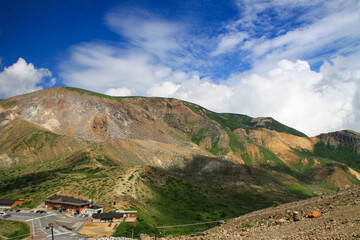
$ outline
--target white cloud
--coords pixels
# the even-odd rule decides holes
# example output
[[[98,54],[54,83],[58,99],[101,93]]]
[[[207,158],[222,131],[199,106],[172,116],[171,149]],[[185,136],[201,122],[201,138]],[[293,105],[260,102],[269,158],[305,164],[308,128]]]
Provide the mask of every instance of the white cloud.
[[[139,95],[145,95],[146,91],[158,83],[167,82],[180,82],[188,78],[188,74],[182,71],[176,71],[167,66],[163,65],[153,60],[152,55],[141,53],[136,51],[130,52],[124,51],[115,47],[98,44],[84,44],[72,48],[71,59],[62,64],[62,71],[61,75],[66,85],[87,89],[104,93],[112,88],[127,88],[132,94]]]
[[[231,50],[244,41],[244,39],[248,37],[248,34],[243,32],[234,32],[236,33],[231,33],[220,36],[221,40],[217,47],[211,54],[211,55],[216,56],[227,52]]]
[[[132,95],[131,90],[127,89],[129,88],[123,87],[121,88],[111,88],[106,91],[105,94],[112,96],[130,96]]]
[[[232,82],[239,82],[233,87],[235,92],[232,104],[232,111],[248,114],[251,116],[269,116],[274,118],[289,126],[293,127],[310,135],[314,135],[323,132],[339,130],[344,127],[347,121],[353,113],[353,102],[355,95],[355,89],[356,83],[353,81],[336,80],[331,83],[327,82],[322,72],[318,73],[310,70],[310,66],[307,62],[303,61],[292,62],[288,60],[283,60],[278,63],[278,67],[270,71],[266,76],[262,76],[255,74],[243,80],[240,76],[233,76]]]
[[[232,97],[233,93],[230,87],[223,85],[214,83],[209,79],[203,78],[202,80],[198,75],[194,75],[186,81],[184,81],[180,84],[176,84],[165,82],[161,84],[157,84],[148,91],[149,96],[156,96],[169,97],[176,98],[189,101],[200,105],[204,107],[215,111],[222,112],[229,110],[229,101]]]
[[[52,74],[48,69],[42,68],[36,69],[32,63],[26,63],[25,59],[19,58],[17,62],[10,66],[5,68],[0,74],[0,97],[5,98],[30,92],[42,89],[39,85],[45,78],[50,78],[50,83],[52,86],[55,82],[55,78],[52,78]]]
[[[353,129],[360,132],[360,124],[359,126],[360,118],[360,51],[356,52],[356,53],[346,57],[339,56],[331,60],[331,62],[325,62],[320,70],[324,75],[324,82],[321,88],[327,89],[329,85],[335,85],[341,88],[345,84],[351,85],[354,87],[341,94],[345,95],[349,94],[355,91],[352,101],[352,110],[350,116],[344,120],[343,128]],[[338,98],[338,95],[334,95],[334,98]]]
[[[164,62],[175,62],[179,60],[174,57],[178,51],[185,51],[180,47],[181,43],[186,36],[185,28],[182,25],[175,22],[166,21],[155,16],[148,12],[137,9],[132,9],[132,11],[123,11],[119,10],[110,12],[106,15],[106,20],[107,24],[113,31],[126,38],[127,38],[132,48],[140,48],[144,53],[152,55]],[[170,58],[169,54],[173,55]]]
[[[150,96],[157,96],[166,97],[170,97],[179,89],[180,85],[165,81],[166,82],[164,82],[160,84],[156,84],[147,91],[147,94]]]
[[[345,57],[334,58],[331,63],[324,63],[319,73],[311,70],[308,62],[298,60],[294,62],[287,60],[278,61],[278,66],[264,75],[254,74],[245,78],[241,75],[234,75],[224,83],[232,84],[215,84],[209,79],[201,79],[195,75],[190,79],[179,84],[165,83],[156,85],[157,95],[167,97],[173,97],[194,102],[214,111],[221,112],[232,112],[245,114],[255,117],[270,116],[285,124],[312,136],[325,132],[340,130],[346,128],[360,131],[359,123],[360,119],[360,53]]]
[[[285,0],[277,1],[247,1],[239,0],[237,2],[240,13],[239,19],[235,21],[230,21],[226,27],[232,35],[236,32],[242,33],[247,31],[249,36],[241,47],[238,52],[247,51],[249,59],[251,59],[252,66],[250,72],[255,73],[265,74],[276,66],[276,63],[282,59],[288,59],[294,61],[298,59],[304,59],[311,63],[319,63],[335,54],[342,54],[346,52],[352,52],[354,47],[359,46],[360,38],[360,31],[357,30],[360,23],[360,2],[355,0],[335,1],[292,1]],[[299,8],[304,13],[297,15]],[[275,13],[275,16],[269,16],[269,13]]]

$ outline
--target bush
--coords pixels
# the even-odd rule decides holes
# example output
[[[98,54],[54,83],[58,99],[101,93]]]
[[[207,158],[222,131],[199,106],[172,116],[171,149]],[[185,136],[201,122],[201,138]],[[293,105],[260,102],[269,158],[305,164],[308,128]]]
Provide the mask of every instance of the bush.
[[[275,207],[282,205],[281,204],[281,202],[277,201],[273,201],[272,206]]]

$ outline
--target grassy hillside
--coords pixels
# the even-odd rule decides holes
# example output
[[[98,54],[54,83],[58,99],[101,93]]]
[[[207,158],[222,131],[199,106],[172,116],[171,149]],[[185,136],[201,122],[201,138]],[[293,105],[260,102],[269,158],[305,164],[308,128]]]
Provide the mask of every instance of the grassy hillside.
[[[188,167],[186,171],[176,170],[169,172],[149,166],[142,168],[131,168],[120,166],[116,166],[106,158],[91,158],[88,153],[78,153],[77,155],[63,161],[35,163],[8,169],[2,169],[0,173],[0,193],[2,197],[11,199],[22,198],[26,199],[25,205],[20,208],[32,208],[43,202],[45,198],[57,193],[74,196],[85,199],[91,198],[98,205],[104,206],[107,211],[112,211],[114,201],[120,202],[124,208],[139,210],[140,219],[135,229],[137,233],[146,232],[154,235],[156,225],[174,225],[208,221],[232,218],[254,210],[272,205],[274,201],[285,202],[307,197],[306,193],[297,192],[276,182],[280,181],[260,170],[249,168],[245,166],[239,168],[232,163],[226,163],[219,169],[207,174],[195,174],[198,163],[194,163],[192,167]],[[167,230],[168,234],[180,235],[204,230],[214,225],[201,225],[184,228],[172,228]],[[278,190],[271,189],[266,183],[271,183],[277,186]],[[122,231],[118,230],[118,234],[123,235]],[[240,180],[243,184],[237,185]]]
[[[326,144],[322,141],[321,141],[314,146],[314,155],[324,158],[328,159],[332,159],[332,160],[343,163],[354,169],[358,171],[360,171],[360,154],[354,149],[349,148],[342,145],[336,146],[331,146],[330,144]]]

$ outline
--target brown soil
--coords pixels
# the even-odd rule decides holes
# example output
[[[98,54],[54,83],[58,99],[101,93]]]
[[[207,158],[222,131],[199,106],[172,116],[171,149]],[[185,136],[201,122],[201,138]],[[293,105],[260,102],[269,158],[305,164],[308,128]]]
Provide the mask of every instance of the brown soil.
[[[110,237],[114,232],[116,228],[114,230],[115,225],[118,225],[118,223],[97,223],[89,222],[91,223],[86,223],[79,232],[79,233],[89,237],[94,238]]]

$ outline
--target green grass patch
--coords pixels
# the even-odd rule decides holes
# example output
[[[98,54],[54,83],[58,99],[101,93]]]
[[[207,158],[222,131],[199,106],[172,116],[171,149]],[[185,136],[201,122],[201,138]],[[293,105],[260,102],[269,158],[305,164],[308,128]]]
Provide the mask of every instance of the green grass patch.
[[[315,194],[308,190],[304,187],[298,184],[294,183],[289,183],[277,182],[282,186],[288,191],[296,195],[301,195],[309,197],[317,196]]]
[[[135,226],[125,222],[121,223],[117,228],[114,234],[113,233],[113,237],[126,237],[131,238],[132,236],[133,230],[134,228],[134,238],[140,238],[140,234],[154,235],[156,230],[156,227],[151,223],[146,220],[142,215],[138,213],[137,216],[137,222]]]
[[[271,121],[265,123],[265,126],[256,126],[256,122],[250,117],[246,115],[239,114],[225,113],[217,113],[209,111],[207,111],[207,117],[214,120],[222,125],[223,127],[228,128],[232,131],[233,131],[238,128],[242,128],[247,130],[251,129],[266,128],[280,132],[283,132],[292,134],[298,136],[306,137],[306,135],[305,134],[283,124],[271,118],[269,118]]]
[[[240,141],[238,136],[231,132],[229,132],[230,141],[229,145],[235,155],[241,156],[241,158],[245,161],[248,166],[249,166],[253,165],[252,160],[248,153],[246,152],[244,144]]]
[[[191,139],[191,141],[197,144],[198,145],[200,145],[200,142],[205,138],[205,134],[208,129],[206,128],[202,128],[197,132],[192,134]]]
[[[189,102],[185,102],[184,100],[183,104],[189,108],[195,113],[200,115],[203,116],[202,110],[203,110],[205,109],[200,106]]]
[[[28,225],[22,222],[13,221],[1,220],[0,221],[0,235],[4,236],[5,237],[10,238],[13,240],[20,240],[30,236],[30,230]]]
[[[277,157],[276,154],[275,154],[269,150],[263,147],[259,146],[259,147],[261,151],[264,156],[266,162],[262,164],[264,166],[278,172],[282,172],[293,176],[297,178],[302,179],[302,175],[298,172],[292,167]],[[266,163],[268,159],[269,160],[272,162],[270,164]]]

